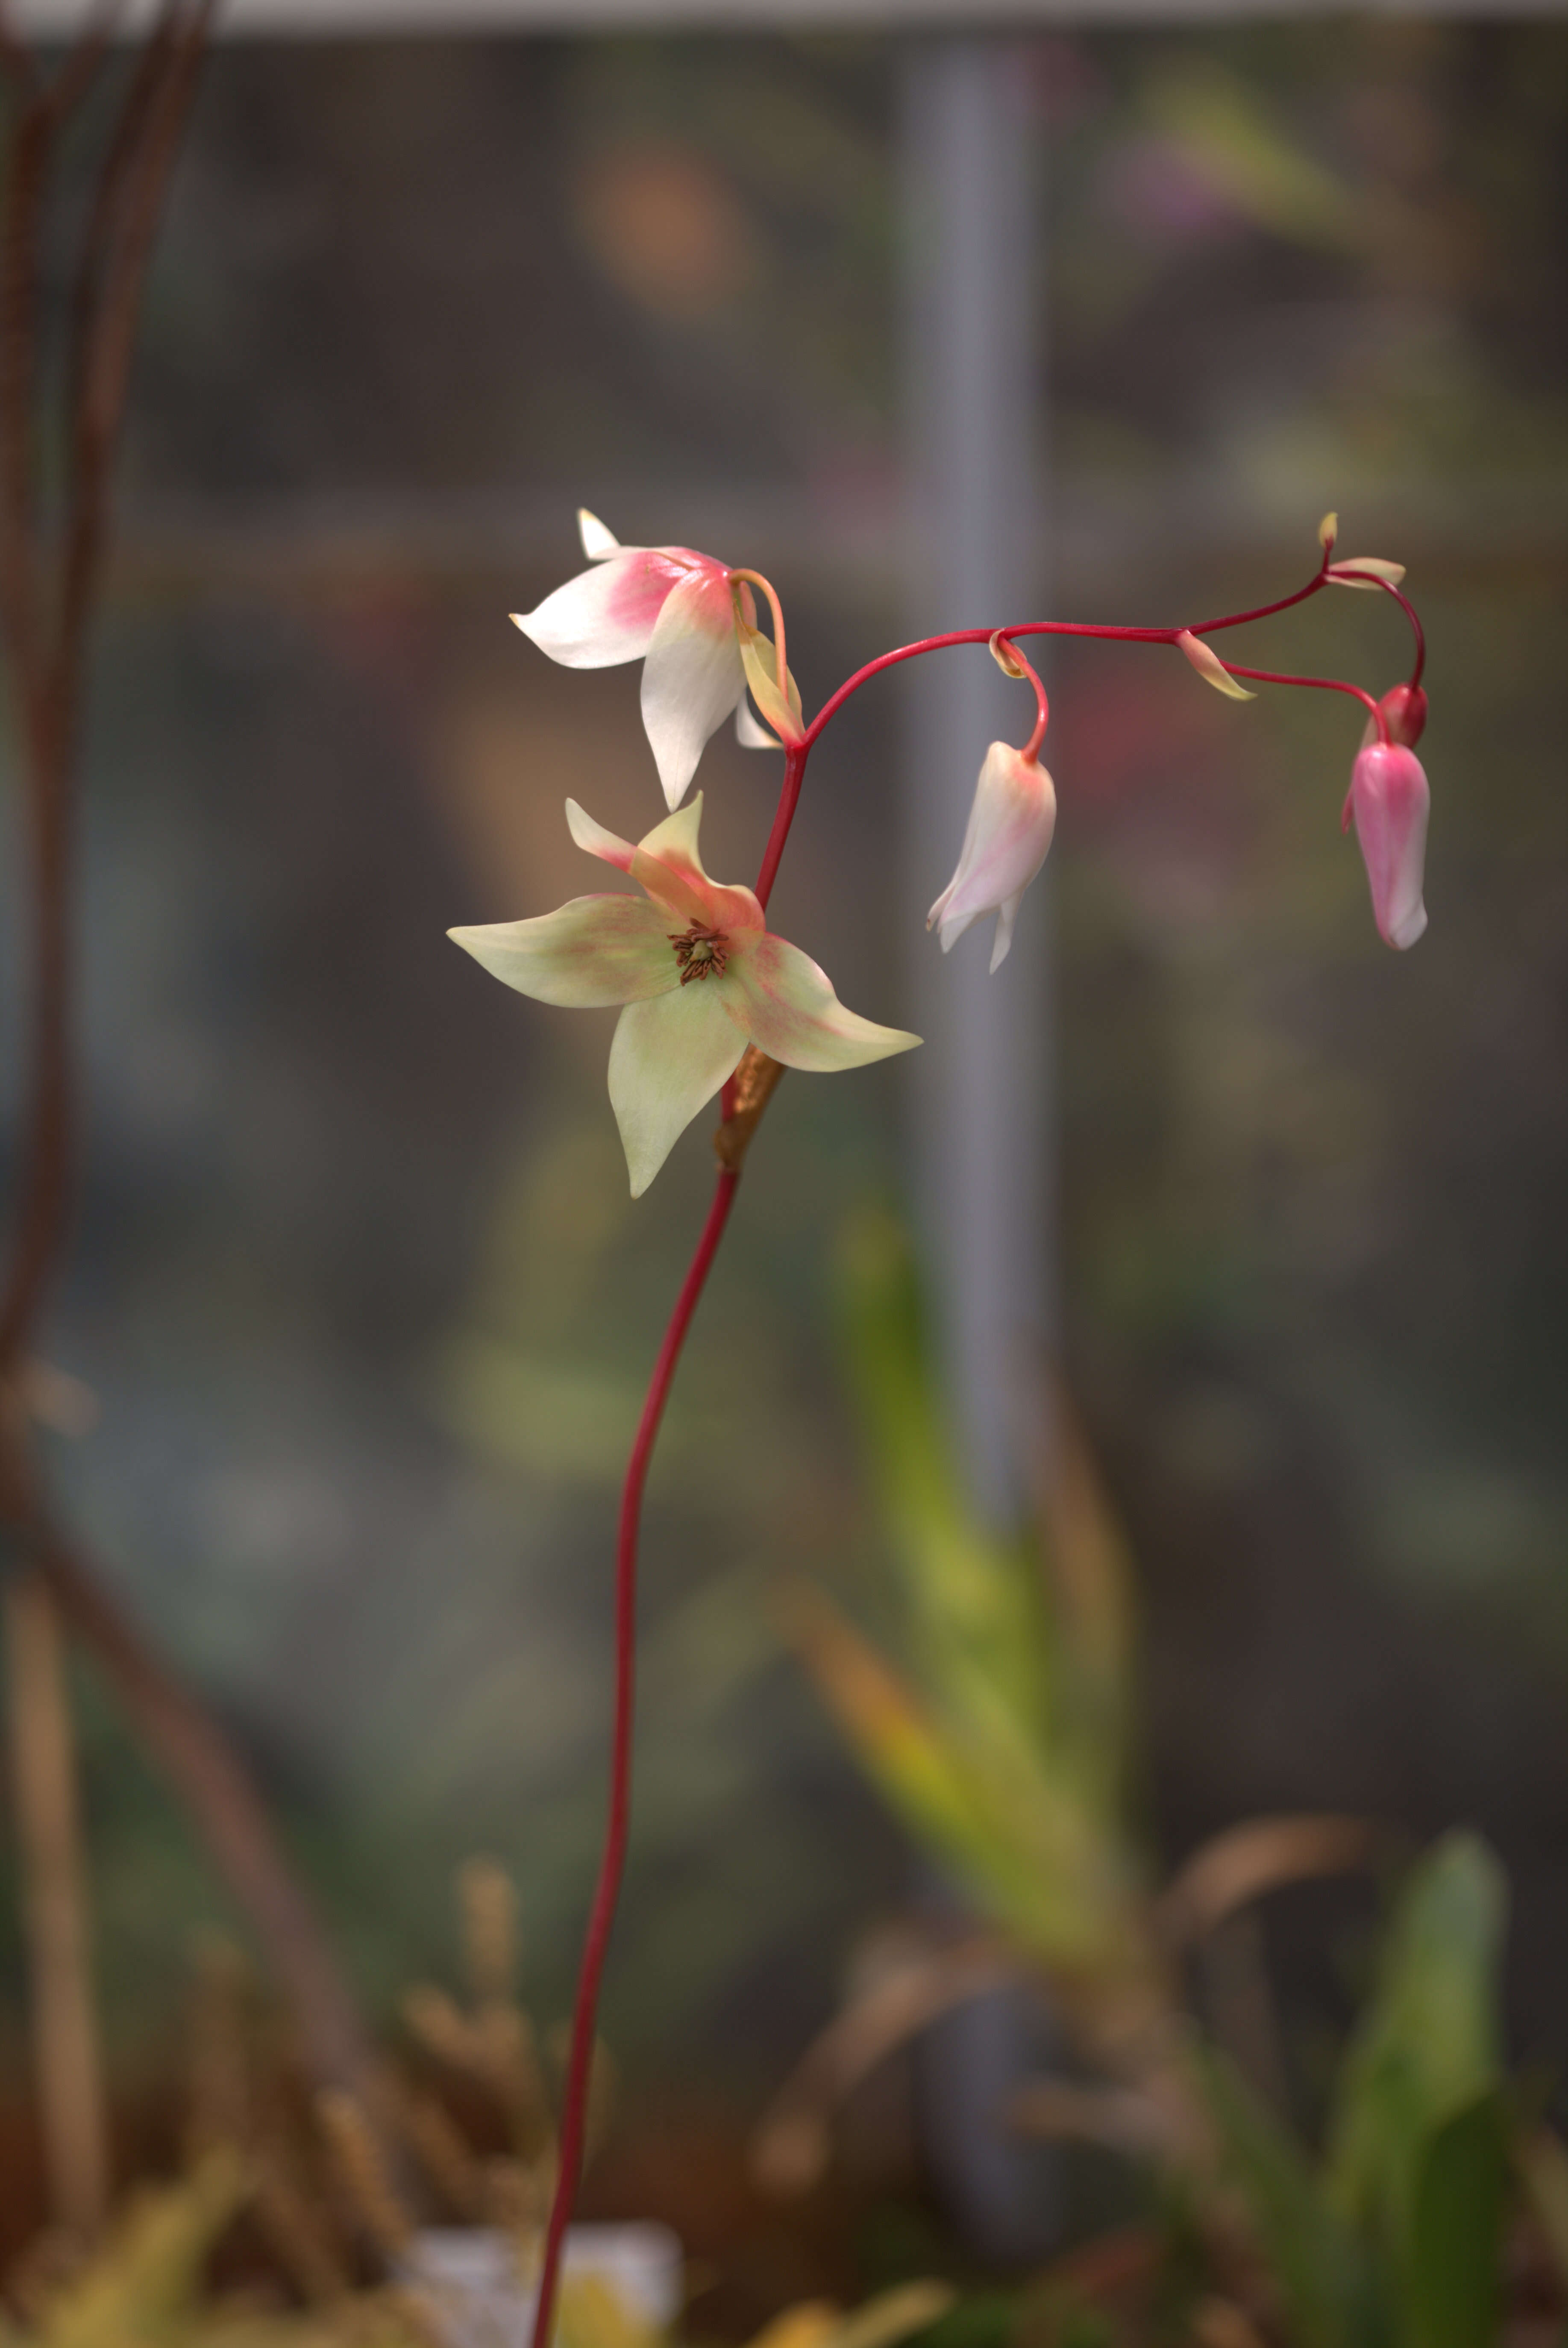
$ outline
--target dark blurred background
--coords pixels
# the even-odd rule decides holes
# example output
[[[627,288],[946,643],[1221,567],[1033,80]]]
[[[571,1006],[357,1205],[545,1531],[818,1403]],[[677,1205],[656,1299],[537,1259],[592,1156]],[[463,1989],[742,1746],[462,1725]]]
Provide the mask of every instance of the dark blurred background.
[[[501,1857],[521,1887],[531,1992],[546,2019],[567,2002],[599,1824],[615,1485],[662,1318],[703,1210],[705,1119],[634,1208],[603,1094],[609,1018],[527,1006],[480,975],[443,938],[559,902],[587,881],[561,820],[567,792],[621,831],[658,813],[633,667],[589,677],[552,667],[506,623],[578,567],[573,507],[584,502],[627,541],[684,541],[777,581],[808,705],[900,633],[897,44],[882,38],[562,39],[224,46],[212,57],[150,289],[91,729],[87,885],[91,1172],[54,1356],[101,1401],[98,1427],[62,1457],[75,1505],[125,1591],[253,1756],[358,1982],[381,2013],[411,1975],[449,1964],[454,1867],[472,1851]],[[1493,1838],[1512,1872],[1519,2049],[1550,2065],[1568,2054],[1568,1462],[1564,1461],[1564,854],[1568,31],[1557,25],[1339,21],[1184,32],[1121,31],[1023,41],[1016,51],[1039,130],[1054,611],[1090,620],[1176,620],[1286,592],[1310,569],[1326,508],[1346,551],[1408,561],[1432,640],[1430,931],[1408,957],[1379,943],[1339,809],[1357,735],[1330,696],[1274,695],[1237,711],[1171,660],[1096,645],[1059,654],[1049,763],[1062,802],[1056,845],[1063,1353],[1133,1540],[1147,1603],[1150,1831],[1165,1859],[1261,1808],[1344,1807],[1416,1836],[1461,1819]],[[628,1895],[606,1995],[631,2143],[657,2126],[722,2145],[830,2013],[857,1937],[897,1910],[911,1862],[782,1651],[768,1595],[803,1563],[855,1605],[880,1572],[834,1353],[834,1236],[850,1210],[907,1186],[899,1066],[779,1094],[684,1370],[649,1495],[642,1775]],[[129,2097],[166,2075],[191,1931],[224,1904],[186,1828],[84,1682],[98,1968],[114,2060]],[[924,919],[893,890],[898,709],[870,689],[823,746],[776,904],[846,1000],[898,1024],[906,935]],[[1270,625],[1251,654],[1383,687],[1404,672],[1401,628],[1378,598],[1328,595]],[[702,773],[710,868],[749,875],[769,819],[776,763],[716,739]],[[8,1849],[0,2060],[11,2100],[26,2096],[22,1967]],[[1333,1972],[1329,1922],[1306,1913],[1283,1959]]]

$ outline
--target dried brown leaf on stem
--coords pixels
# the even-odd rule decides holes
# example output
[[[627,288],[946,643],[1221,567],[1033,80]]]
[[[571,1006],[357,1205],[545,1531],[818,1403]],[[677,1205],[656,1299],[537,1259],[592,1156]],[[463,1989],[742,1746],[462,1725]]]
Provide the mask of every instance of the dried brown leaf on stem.
[[[991,1937],[975,1937],[944,1948],[915,1952],[886,1972],[834,2019],[813,2043],[761,2120],[751,2143],[750,2166],[762,2188],[781,2197],[804,2193],[819,2181],[830,2157],[830,2121],[853,2088],[898,2049],[945,2013],[1016,1975],[1017,1964]]]
[[[1368,1820],[1341,1815],[1289,1815],[1248,1820],[1210,1839],[1187,1861],[1161,1896],[1158,1922],[1167,1945],[1177,1950],[1202,1941],[1239,1908],[1288,1883],[1356,1870],[1374,1864],[1387,1850],[1387,1833]]]
[[[786,1069],[782,1065],[749,1044],[724,1092],[724,1117],[714,1136],[714,1148],[721,1169],[738,1174],[760,1119]]]

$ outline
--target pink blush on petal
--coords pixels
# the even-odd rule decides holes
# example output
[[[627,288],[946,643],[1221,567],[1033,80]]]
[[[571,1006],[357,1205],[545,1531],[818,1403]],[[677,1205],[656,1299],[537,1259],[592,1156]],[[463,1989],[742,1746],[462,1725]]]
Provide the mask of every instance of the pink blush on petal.
[[[665,551],[638,549],[614,559],[616,573],[610,598],[610,610],[616,622],[627,628],[652,628],[671,590],[688,574],[689,566]]]

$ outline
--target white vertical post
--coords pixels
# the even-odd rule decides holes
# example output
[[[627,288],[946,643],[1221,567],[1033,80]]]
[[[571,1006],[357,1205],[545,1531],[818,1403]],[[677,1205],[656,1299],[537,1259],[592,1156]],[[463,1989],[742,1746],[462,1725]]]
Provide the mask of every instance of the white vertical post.
[[[905,289],[903,375],[906,420],[908,625],[913,635],[1035,616],[1045,578],[1040,430],[1038,133],[1017,48],[1004,37],[978,36],[912,41],[905,55],[903,104]],[[1016,1366],[1022,1344],[1048,1333],[1051,1206],[1046,1140],[1050,1086],[1046,875],[1026,895],[1009,961],[989,976],[991,920],[976,924],[944,960],[933,936],[915,939],[913,999],[925,1049],[911,1057],[916,1204],[950,1396],[975,1502],[999,1523],[1016,1514]],[[1004,678],[983,645],[934,654],[906,671],[905,903],[927,906],[952,875],[983,754],[992,738],[1026,739],[1035,713],[1027,686]]]

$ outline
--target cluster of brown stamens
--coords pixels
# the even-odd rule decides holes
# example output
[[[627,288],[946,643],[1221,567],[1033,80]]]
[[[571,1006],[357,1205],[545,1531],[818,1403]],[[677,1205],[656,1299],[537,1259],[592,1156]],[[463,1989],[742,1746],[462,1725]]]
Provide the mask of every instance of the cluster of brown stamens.
[[[711,974],[722,974],[726,967],[729,942],[726,933],[695,922],[682,933],[668,933],[681,973],[680,983],[683,986],[695,980],[705,980]]]

